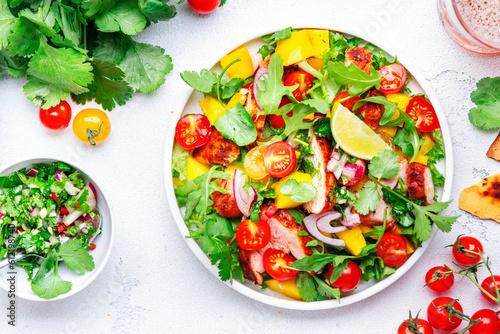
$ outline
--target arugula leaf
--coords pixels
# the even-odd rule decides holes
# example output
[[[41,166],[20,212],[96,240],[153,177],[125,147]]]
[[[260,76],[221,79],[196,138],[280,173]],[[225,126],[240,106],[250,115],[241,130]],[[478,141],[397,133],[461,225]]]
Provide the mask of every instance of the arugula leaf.
[[[288,39],[291,37],[292,30],[291,26],[286,28],[269,35],[262,36],[262,39],[267,43],[271,45],[275,45],[278,42],[283,40]]]
[[[334,62],[330,61],[327,65],[328,72],[335,80],[339,85],[351,85],[348,91],[351,96],[356,96],[360,95],[373,87],[380,88],[381,76],[374,68],[369,69],[371,70],[370,76],[351,63],[348,67],[343,62]]]
[[[399,157],[395,151],[388,149],[379,152],[377,156],[372,159],[369,165],[369,173],[375,177],[379,178],[383,178],[390,179],[394,177],[400,172],[401,166],[399,163]]]
[[[291,200],[295,202],[302,203],[308,202],[317,196],[317,189],[311,184],[307,182],[298,182],[294,179],[290,179],[280,186],[280,192],[284,195],[290,196]]]
[[[274,52],[274,51],[275,50],[267,45],[262,45],[264,46],[261,46],[257,52],[257,53],[261,54],[263,59],[264,59],[268,56]]]
[[[253,143],[257,138],[257,131],[251,116],[241,104],[237,102],[236,106],[230,109],[226,109],[226,113],[217,119],[214,125],[223,136],[233,141],[239,146],[244,146]]]
[[[91,61],[93,69],[92,72],[94,76],[94,81],[88,86],[89,92],[83,93],[78,95],[72,94],[71,96],[74,101],[79,104],[84,104],[88,101],[95,99],[96,102],[102,105],[103,109],[111,111],[116,105],[116,104],[123,105],[129,100],[132,94],[132,88],[123,80],[124,76],[123,71],[114,64],[110,62],[103,62],[97,59]]]
[[[58,275],[58,261],[57,256],[54,251],[47,253],[47,256],[42,263],[39,270],[36,275],[31,284],[32,290],[41,298],[48,299],[53,298],[70,291],[72,286],[72,282],[65,281]],[[46,275],[53,269],[52,275]]]
[[[331,128],[330,120],[329,116],[324,118],[319,118],[319,119],[315,121],[313,128],[314,134],[318,135],[319,136],[330,136],[332,135]]]
[[[135,35],[142,31],[146,26],[147,20],[139,7],[137,1],[129,0],[123,0],[115,3],[112,8],[105,12],[101,13],[95,17],[95,23],[99,30],[103,32],[116,32],[121,31],[127,35]]]
[[[480,80],[477,84],[476,90],[471,93],[471,101],[477,106],[469,111],[469,119],[472,124],[483,129],[488,130],[498,128],[500,128],[500,77],[491,78],[487,77]]]
[[[425,141],[425,139],[421,137],[415,127],[415,122],[409,118],[406,122],[404,127],[398,130],[396,134],[393,139],[393,143],[397,146],[401,147],[403,154],[411,158],[410,162],[415,161],[421,146]]]
[[[304,122],[304,118],[308,115],[312,113],[316,112],[316,110],[310,106],[301,102],[293,106],[293,114],[290,116],[286,115],[282,115],[285,123],[285,128],[282,134],[281,133],[281,138],[285,138],[289,136],[293,132],[300,130],[309,129],[313,124],[313,122]]]
[[[377,189],[377,185],[372,182],[367,182],[361,190],[357,194],[357,198],[354,202],[354,207],[359,214],[366,215],[371,211],[375,211],[380,201],[380,195]]]
[[[87,271],[89,272],[93,270],[95,266],[92,256],[88,253],[83,244],[81,240],[77,239],[70,239],[59,247],[57,255],[61,257],[68,268],[78,274],[83,274]]]

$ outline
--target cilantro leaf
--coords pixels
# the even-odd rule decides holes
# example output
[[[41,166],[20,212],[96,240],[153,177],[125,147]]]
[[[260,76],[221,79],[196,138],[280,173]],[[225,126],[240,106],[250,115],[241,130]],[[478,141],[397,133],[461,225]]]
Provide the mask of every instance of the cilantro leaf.
[[[472,124],[483,129],[488,130],[498,128],[500,128],[500,77],[491,78],[487,77],[480,80],[477,84],[476,90],[471,93],[471,101],[476,104],[477,108],[472,108],[469,112],[469,119]]]
[[[142,31],[146,26],[147,20],[138,5],[137,1],[129,0],[125,0],[114,3],[116,5],[106,12],[102,12],[95,17],[95,23],[99,30],[103,32],[116,32],[121,31],[127,35],[135,35]]]
[[[89,62],[86,61],[86,57],[74,50],[70,49],[55,48],[42,41],[39,49],[28,65],[28,81],[23,88],[26,95],[32,102],[46,109],[59,104],[61,100],[67,99],[71,93],[80,94],[88,91],[87,85],[92,82],[93,76],[91,72],[92,68]]]
[[[390,179],[394,177],[400,172],[401,166],[399,163],[399,157],[395,151],[388,149],[379,152],[377,156],[372,159],[369,165],[369,171],[372,176],[379,178],[383,178]]]
[[[139,5],[141,10],[148,20],[155,22],[162,21],[167,21],[171,19],[176,15],[176,11],[174,5],[169,5],[163,1],[159,0],[140,0]]]
[[[195,89],[200,92],[205,93],[210,93],[213,89],[216,84],[218,79],[218,75],[214,72],[206,69],[202,69],[199,73],[195,71],[185,71],[181,73],[181,77],[187,84]]]
[[[303,300],[307,302],[310,302],[318,299],[318,293],[316,287],[315,282],[311,275],[305,272],[299,272],[296,280],[296,284],[299,288],[299,293]]]
[[[320,118],[315,121],[313,130],[315,135],[322,136],[332,136],[330,120],[329,116],[324,118]]]
[[[295,202],[302,203],[308,202],[317,196],[317,189],[311,184],[307,182],[298,182],[294,179],[288,179],[285,183],[280,186],[280,192],[284,195],[290,196],[291,200]]]
[[[314,279],[317,286],[317,290],[319,297],[320,295],[323,299],[326,298],[334,299],[340,300],[341,293],[339,288],[334,288],[323,280],[316,276],[312,276]]]
[[[354,207],[359,214],[366,215],[371,211],[375,211],[380,201],[380,195],[377,189],[377,185],[373,182],[367,182],[361,190],[357,194],[357,198],[354,202]]]
[[[7,0],[0,0],[0,49],[7,47],[8,43],[8,36],[10,35],[12,27],[15,21],[15,17],[11,13],[8,7]]]
[[[40,268],[32,282],[31,285],[33,292],[37,294],[41,298],[48,299],[53,298],[66,293],[70,291],[72,286],[72,282],[65,281],[59,276],[58,271],[58,263],[57,256],[54,252],[50,252],[44,260]],[[47,276],[51,269],[53,269],[53,273]]]
[[[237,102],[236,106],[230,109],[226,109],[226,113],[217,119],[214,125],[223,136],[233,141],[239,146],[244,146],[253,143],[257,138],[257,131],[251,116],[241,104]]]
[[[92,256],[88,253],[83,244],[81,240],[77,239],[71,239],[66,242],[62,243],[58,251],[57,255],[61,257],[68,268],[73,271],[79,274],[83,274],[87,271],[92,271],[95,267],[94,261]]]
[[[290,27],[284,28],[286,29],[281,30],[269,35],[262,36],[262,39],[267,43],[271,45],[273,45],[280,41],[291,38],[292,28]]]
[[[348,91],[351,96],[358,96],[373,87],[380,88],[381,76],[374,68],[369,69],[371,70],[370,76],[351,63],[348,67],[343,62],[329,62],[327,65],[328,72],[335,80],[339,85],[351,85]]]
[[[426,211],[422,209],[418,206],[415,206],[414,209],[415,214],[414,231],[415,236],[418,240],[423,241],[427,240],[430,236],[432,229],[431,221],[429,219],[426,215]]]
[[[257,52],[262,55],[263,60],[264,59],[268,56],[274,52],[274,49],[270,47],[267,45],[262,45]]]
[[[103,62],[97,59],[91,61],[93,69],[94,81],[88,86],[89,92],[83,93],[78,95],[74,94],[71,95],[74,101],[79,104],[84,104],[88,101],[95,99],[96,102],[102,105],[103,109],[111,111],[117,104],[124,105],[131,96],[132,94],[132,88],[123,80],[124,76],[124,72],[111,62]]]

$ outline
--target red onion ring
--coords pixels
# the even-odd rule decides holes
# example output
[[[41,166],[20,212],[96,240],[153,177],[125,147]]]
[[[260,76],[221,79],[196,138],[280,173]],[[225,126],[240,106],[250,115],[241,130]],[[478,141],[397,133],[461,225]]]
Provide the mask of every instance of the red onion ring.
[[[310,236],[317,240],[329,245],[339,247],[345,247],[345,242],[341,239],[337,239],[328,237],[322,234],[318,228],[317,223],[318,219],[318,215],[310,215],[303,219],[303,225],[306,230]]]
[[[253,85],[253,95],[257,105],[261,110],[263,109],[261,104],[259,102],[257,97],[257,93],[260,89],[258,86],[258,81],[263,79],[263,77],[267,78],[269,77],[269,73],[267,68],[260,66],[256,69]]]
[[[242,214],[247,217],[250,216],[250,211],[252,206],[257,199],[257,194],[256,190],[252,187],[250,187],[247,193],[243,188],[245,181],[245,175],[240,169],[235,169],[233,177],[233,194],[237,205]]]
[[[34,176],[38,175],[39,172],[38,171],[34,169],[29,169],[31,170],[27,172],[26,175],[26,176],[30,177],[34,177]]]

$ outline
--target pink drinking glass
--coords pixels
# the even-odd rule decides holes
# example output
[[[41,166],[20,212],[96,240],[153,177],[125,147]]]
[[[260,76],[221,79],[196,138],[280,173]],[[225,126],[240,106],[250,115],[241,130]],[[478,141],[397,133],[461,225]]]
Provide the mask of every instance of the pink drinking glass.
[[[438,0],[438,7],[442,23],[448,35],[457,43],[466,49],[475,52],[485,54],[500,54],[500,0]]]

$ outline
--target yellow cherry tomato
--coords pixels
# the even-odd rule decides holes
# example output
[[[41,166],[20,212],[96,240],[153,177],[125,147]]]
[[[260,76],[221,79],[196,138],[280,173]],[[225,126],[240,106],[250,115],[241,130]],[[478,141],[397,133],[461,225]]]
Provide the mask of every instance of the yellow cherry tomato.
[[[245,157],[244,162],[244,167],[246,172],[249,177],[255,180],[260,180],[268,176],[268,172],[267,172],[265,167],[263,154],[267,146],[256,146],[249,151]]]
[[[81,111],[76,115],[73,121],[73,130],[77,138],[81,140],[82,142],[94,145],[103,141],[108,137],[111,128],[109,119],[105,112],[94,108],[89,108]]]

